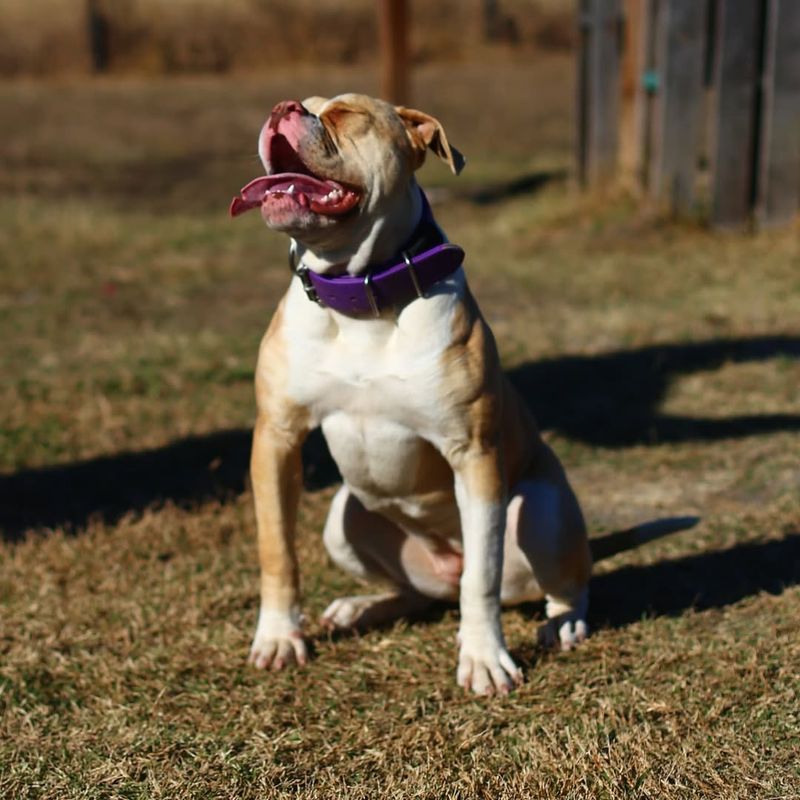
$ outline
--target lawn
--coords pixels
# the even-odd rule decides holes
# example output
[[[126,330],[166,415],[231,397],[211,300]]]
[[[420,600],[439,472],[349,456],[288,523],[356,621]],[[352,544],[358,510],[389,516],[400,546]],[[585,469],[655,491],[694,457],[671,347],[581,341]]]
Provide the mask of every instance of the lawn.
[[[432,162],[422,171],[438,219],[467,253],[467,272],[509,369],[571,475],[593,535],[650,520],[696,514],[698,526],[598,565],[592,582],[591,639],[575,653],[545,653],[534,644],[543,609],[538,604],[503,612],[508,645],[526,673],[526,684],[507,698],[474,699],[455,686],[457,609],[450,607],[364,635],[329,638],[315,620],[332,597],[358,588],[328,564],[319,535],[337,478],[318,437],[308,443],[299,535],[304,594],[314,658],[302,671],[260,674],[245,663],[258,603],[254,521],[246,471],[254,404],[251,382],[258,341],[288,279],[285,242],[253,217],[228,221],[227,202],[258,170],[254,140],[267,111],[280,98],[376,88],[364,68],[306,69],[243,78],[0,83],[0,334],[3,342],[0,400],[0,796],[12,798],[377,798],[799,798],[800,792],[800,238],[796,227],[750,235],[713,233],[692,222],[667,222],[622,193],[583,197],[571,186],[572,61],[563,55],[529,61],[427,66],[416,72],[415,104],[439,116],[470,163],[457,181]]]

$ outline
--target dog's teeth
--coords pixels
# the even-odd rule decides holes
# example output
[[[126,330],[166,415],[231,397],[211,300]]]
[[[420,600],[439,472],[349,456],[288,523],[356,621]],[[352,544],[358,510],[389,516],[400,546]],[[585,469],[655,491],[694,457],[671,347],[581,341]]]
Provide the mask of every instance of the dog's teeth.
[[[341,190],[337,189],[332,189],[325,195],[320,198],[320,202],[325,204],[329,204],[338,201],[342,196]]]
[[[290,184],[287,190],[286,189],[287,193],[292,194],[295,192],[295,188],[294,184]]]

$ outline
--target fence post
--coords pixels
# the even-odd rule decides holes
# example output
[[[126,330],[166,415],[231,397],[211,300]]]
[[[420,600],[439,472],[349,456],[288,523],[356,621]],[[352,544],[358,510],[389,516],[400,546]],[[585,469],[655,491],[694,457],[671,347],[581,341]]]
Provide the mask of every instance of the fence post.
[[[752,206],[755,175],[756,113],[762,21],[762,0],[717,0],[717,25],[718,29],[715,71],[715,82],[717,99],[713,122],[713,139],[711,152],[712,172],[712,199],[711,220],[713,224],[725,227],[740,225],[749,220]]]
[[[108,69],[110,61],[110,34],[107,14],[101,3],[97,0],[86,0],[86,18],[90,65],[93,72],[104,72]]]
[[[759,167],[756,202],[756,218],[760,226],[790,221],[800,206],[800,3],[795,0],[768,0],[765,22],[765,51],[759,144]]]
[[[379,0],[378,21],[381,57],[381,95],[385,99],[398,104],[407,104],[409,100],[408,31],[408,0]]]
[[[619,101],[620,88],[621,0],[581,0],[579,21],[581,37],[579,52],[578,87],[578,170],[580,183],[584,186],[597,186],[608,182],[614,177],[618,156]]]

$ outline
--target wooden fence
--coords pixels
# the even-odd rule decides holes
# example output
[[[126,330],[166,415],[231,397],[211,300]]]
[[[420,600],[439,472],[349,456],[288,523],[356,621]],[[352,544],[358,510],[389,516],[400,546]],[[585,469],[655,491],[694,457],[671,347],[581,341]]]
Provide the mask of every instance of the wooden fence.
[[[581,183],[590,188],[621,179],[675,214],[705,214],[712,224],[723,227],[743,225],[753,221],[763,226],[790,221],[800,209],[800,0],[581,0],[578,96],[578,170]]]

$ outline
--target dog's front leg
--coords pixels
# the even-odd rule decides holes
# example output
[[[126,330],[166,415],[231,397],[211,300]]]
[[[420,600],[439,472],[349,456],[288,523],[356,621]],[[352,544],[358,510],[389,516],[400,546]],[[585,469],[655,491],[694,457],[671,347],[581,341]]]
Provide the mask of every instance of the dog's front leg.
[[[460,587],[461,622],[459,632],[459,656],[457,678],[459,685],[478,694],[506,693],[522,681],[522,675],[507,651],[500,622],[500,585],[502,572],[506,506],[506,491],[497,447],[490,447],[467,452],[455,467],[455,491],[461,520],[464,556],[464,564]]]
[[[250,654],[250,662],[259,668],[280,669],[293,662],[303,665],[307,659],[307,649],[302,635],[299,602],[299,573],[294,539],[297,509],[302,482],[301,446],[305,431],[299,431],[296,426],[277,425],[273,416],[261,411],[254,432],[251,460],[251,474],[255,503],[258,534],[258,549],[261,572],[261,603],[257,628]]]

